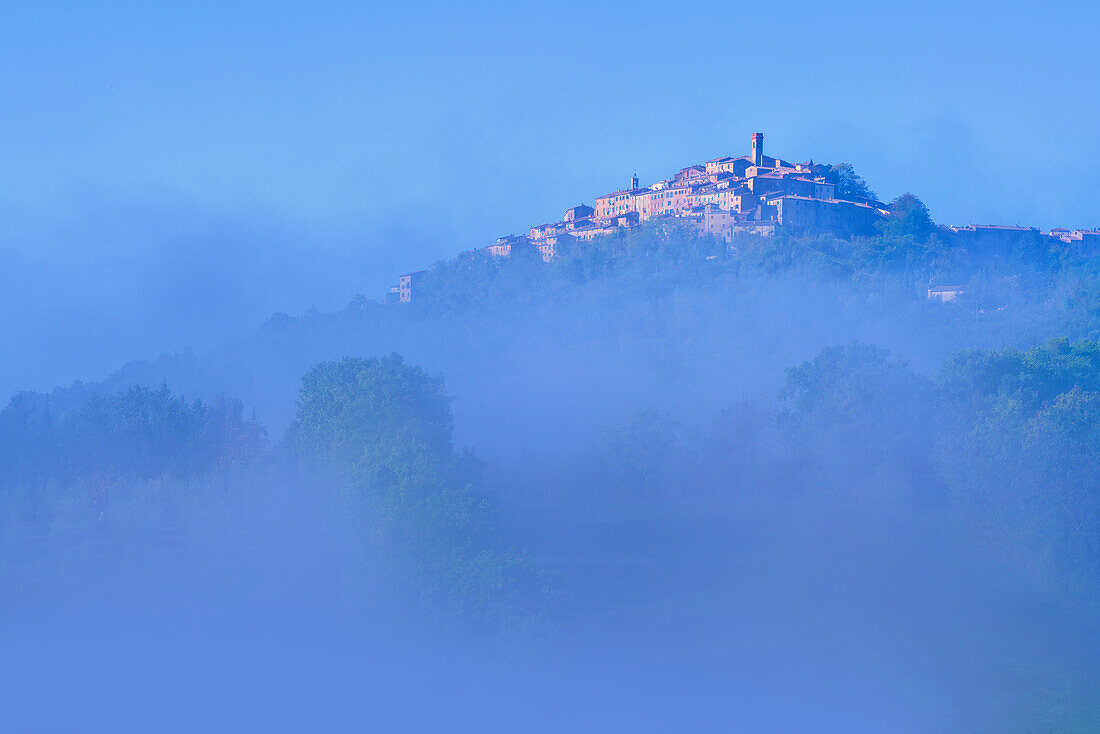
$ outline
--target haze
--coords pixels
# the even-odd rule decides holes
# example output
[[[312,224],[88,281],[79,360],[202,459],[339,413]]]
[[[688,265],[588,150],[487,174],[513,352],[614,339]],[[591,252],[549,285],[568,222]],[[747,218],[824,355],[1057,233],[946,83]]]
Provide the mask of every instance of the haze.
[[[127,2],[6,4],[0,13],[0,244],[3,302],[0,337],[22,355],[0,368],[0,393],[104,376],[122,362],[243,334],[272,312],[338,308],[358,292],[375,297],[403,273],[555,216],[563,208],[619,187],[635,169],[647,181],[688,162],[740,151],[748,130],[767,130],[771,148],[795,160],[851,161],[886,199],[911,189],[925,200],[937,221],[1094,227],[1091,164],[1100,157],[1094,97],[1086,84],[1099,70],[1093,42],[1098,10],[1088,3],[1027,4],[934,3],[914,9],[873,3],[756,5],[631,3],[526,5],[499,3],[314,4],[192,3],[174,8]]]
[[[0,362],[0,720],[5,731],[425,731],[1098,732],[1100,725],[1100,224],[1097,10],[1086,3],[889,5],[798,3],[616,3],[192,4],[171,8],[124,2],[10,4],[0,9]],[[646,184],[717,156],[744,154],[753,132],[765,131],[768,153],[874,189],[861,203],[870,224],[857,229],[776,225],[773,234],[701,235],[688,217],[653,218],[542,257],[530,244],[498,257],[484,247],[627,184],[634,172]],[[945,226],[971,222],[1042,227],[981,239]],[[389,290],[408,271],[422,271],[406,303]]]

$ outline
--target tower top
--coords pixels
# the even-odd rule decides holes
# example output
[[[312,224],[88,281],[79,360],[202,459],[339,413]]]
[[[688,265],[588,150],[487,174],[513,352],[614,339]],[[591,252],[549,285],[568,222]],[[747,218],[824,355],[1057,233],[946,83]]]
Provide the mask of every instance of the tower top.
[[[763,166],[764,150],[764,134],[761,132],[752,133],[751,140],[751,153],[754,165],[758,167]]]

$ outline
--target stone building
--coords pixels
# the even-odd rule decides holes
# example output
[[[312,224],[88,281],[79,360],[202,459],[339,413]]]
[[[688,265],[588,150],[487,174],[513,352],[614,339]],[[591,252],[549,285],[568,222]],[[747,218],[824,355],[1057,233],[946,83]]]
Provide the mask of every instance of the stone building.
[[[534,242],[544,261],[548,262],[553,259],[561,247],[576,241],[577,237],[572,233],[564,232],[560,232],[541,239]]]
[[[407,303],[411,302],[426,271],[415,271],[400,276],[397,288],[400,303]]]
[[[567,209],[564,216],[564,221],[568,222],[586,219],[592,216],[595,212],[594,208],[584,204],[583,204]]]
[[[814,230],[862,234],[870,232],[877,217],[877,211],[865,203],[831,200],[822,200],[810,197],[784,194],[767,198],[767,203],[775,207],[775,221],[782,226],[798,231]]]
[[[956,234],[960,243],[979,252],[998,253],[1009,251],[1013,249],[1034,249],[1039,246],[1042,236],[1038,228],[1004,225],[969,225],[961,227],[949,227],[949,230]]]

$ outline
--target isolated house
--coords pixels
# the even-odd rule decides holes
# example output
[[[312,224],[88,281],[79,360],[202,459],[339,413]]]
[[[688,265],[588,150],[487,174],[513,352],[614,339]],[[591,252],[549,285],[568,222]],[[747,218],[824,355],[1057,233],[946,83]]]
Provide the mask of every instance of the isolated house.
[[[400,276],[398,286],[399,302],[404,303],[411,302],[419,284],[426,271],[414,271]]]
[[[946,285],[930,287],[927,292],[927,298],[930,300],[937,300],[944,303],[956,301],[964,292],[962,286],[957,286]]]

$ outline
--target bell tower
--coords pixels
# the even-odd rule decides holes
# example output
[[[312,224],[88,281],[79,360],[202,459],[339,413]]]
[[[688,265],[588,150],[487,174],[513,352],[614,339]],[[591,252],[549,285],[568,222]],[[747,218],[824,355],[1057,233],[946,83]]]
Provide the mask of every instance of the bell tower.
[[[764,149],[764,135],[762,132],[752,133],[751,144],[751,152],[754,166],[763,167]]]

